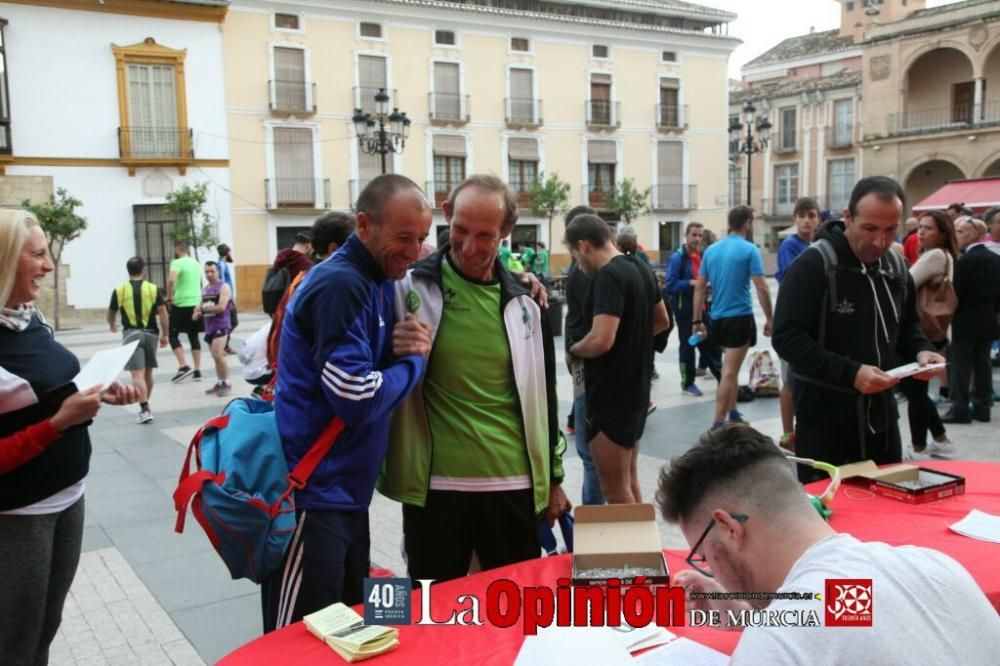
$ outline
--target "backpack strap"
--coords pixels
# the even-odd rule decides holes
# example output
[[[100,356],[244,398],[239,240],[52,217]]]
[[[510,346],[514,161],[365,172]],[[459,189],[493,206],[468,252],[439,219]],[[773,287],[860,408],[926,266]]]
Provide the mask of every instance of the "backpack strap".
[[[225,473],[214,474],[206,470],[201,470],[191,474],[191,460],[193,454],[200,462],[200,444],[206,430],[212,428],[221,430],[227,426],[230,420],[228,415],[220,415],[209,420],[197,431],[189,446],[173,497],[176,510],[178,514],[175,526],[176,533],[182,533],[184,528],[187,509],[192,497],[198,492],[206,481],[213,481],[220,485],[225,479]],[[211,539],[217,539],[212,532],[210,527],[205,527]],[[197,517],[201,507],[194,508]]]
[[[821,255],[824,267],[824,273],[827,279],[827,289],[823,296],[821,307],[820,322],[817,341],[820,348],[825,350],[825,344],[827,324],[827,313],[835,309],[837,304],[837,292],[836,275],[838,264],[838,259],[835,248],[829,240],[822,238],[813,243],[811,247],[815,248]]]
[[[333,445],[344,429],[346,423],[337,416],[321,433],[305,455],[300,460],[295,467],[289,474],[287,478],[289,486],[279,499],[271,507],[271,516],[276,516],[280,511],[282,505],[294,491],[304,488],[309,478],[322,460],[331,449]]]

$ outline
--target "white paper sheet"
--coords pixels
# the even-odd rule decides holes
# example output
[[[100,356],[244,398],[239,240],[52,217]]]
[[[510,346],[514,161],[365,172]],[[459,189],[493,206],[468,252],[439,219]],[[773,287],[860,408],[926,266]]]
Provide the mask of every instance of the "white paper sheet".
[[[947,363],[928,364],[922,367],[915,362],[907,364],[885,371],[890,377],[897,378],[903,378],[933,370],[946,367]]]
[[[98,351],[72,380],[78,389],[82,391],[97,385],[106,387],[113,383],[131,357],[139,342],[136,340],[120,347]]]
[[[632,663],[636,666],[670,666],[674,665],[695,666],[723,666],[729,663],[729,656],[691,640],[684,638],[679,638],[660,647],[645,653],[634,659]]]
[[[554,626],[540,629],[538,635],[526,637],[515,661],[515,666],[628,666],[634,662],[629,653],[623,646],[597,628],[583,627],[558,627]]]
[[[973,509],[964,518],[949,526],[953,531],[968,537],[990,542],[1000,543],[1000,517]]]

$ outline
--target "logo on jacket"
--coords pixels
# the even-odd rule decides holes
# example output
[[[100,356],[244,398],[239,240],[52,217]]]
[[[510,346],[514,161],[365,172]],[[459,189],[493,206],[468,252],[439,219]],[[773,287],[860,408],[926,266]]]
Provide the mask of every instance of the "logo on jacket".
[[[855,311],[855,305],[844,297],[837,305],[834,310],[837,314],[844,315],[852,315]]]
[[[453,301],[457,294],[452,288],[448,287],[443,290],[444,301],[449,304]]]

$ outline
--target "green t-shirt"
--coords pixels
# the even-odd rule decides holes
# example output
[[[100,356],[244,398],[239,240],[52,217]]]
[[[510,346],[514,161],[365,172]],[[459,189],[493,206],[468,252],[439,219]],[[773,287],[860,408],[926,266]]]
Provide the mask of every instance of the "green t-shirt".
[[[177,277],[173,291],[173,303],[178,307],[190,307],[197,306],[201,300],[201,267],[199,262],[190,257],[183,257],[172,260],[169,270],[172,273],[177,272]]]
[[[534,263],[536,255],[535,250],[528,246],[521,254],[520,258],[525,270],[530,272],[534,271]]]
[[[511,251],[509,246],[501,245],[499,252],[499,258],[502,264],[509,269],[509,267],[511,256]]]
[[[461,277],[446,257],[442,263],[443,312],[423,385],[424,399],[433,443],[431,488],[446,490],[512,490],[532,487],[525,437],[509,347],[500,308],[500,286],[498,282],[482,283]]]
[[[534,262],[534,272],[544,276],[549,276],[549,254],[547,250],[542,249],[537,252]]]

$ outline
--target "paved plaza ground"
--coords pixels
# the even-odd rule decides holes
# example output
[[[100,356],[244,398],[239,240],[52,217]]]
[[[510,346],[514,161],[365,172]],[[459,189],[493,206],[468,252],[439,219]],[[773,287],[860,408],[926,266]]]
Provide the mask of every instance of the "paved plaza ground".
[[[152,405],[156,421],[147,425],[135,424],[136,407],[104,407],[91,429],[94,449],[86,493],[86,518],[82,559],[51,655],[52,664],[210,664],[261,633],[258,587],[246,581],[232,581],[195,520],[188,520],[185,534],[175,534],[172,496],[188,441],[200,424],[220,411],[227,399],[204,395],[216,380],[210,357],[203,358],[204,381],[169,384],[177,366],[169,350],[161,350]],[[664,462],[688,449],[713,420],[715,380],[698,380],[705,397],[693,398],[680,395],[676,335],[665,352],[655,359],[660,378],[654,385],[653,398],[659,409],[650,416],[640,455],[641,486],[645,499],[651,500],[658,472]],[[377,495],[371,508],[372,563],[405,575],[400,551],[401,513],[399,505]],[[1000,461],[1000,415],[991,423],[949,427],[949,433],[963,459]],[[101,325],[59,332],[59,339],[85,362],[95,351],[118,344],[118,338]],[[775,438],[781,431],[777,399],[760,399],[740,406],[750,423]],[[574,502],[580,500],[582,469],[572,445],[566,460],[566,492]],[[572,395],[569,374],[559,363],[560,414],[564,423]],[[264,316],[245,313],[233,342],[234,348],[265,321]],[[660,524],[664,548],[683,548],[685,542],[677,529]],[[249,386],[242,380],[237,358],[230,356],[236,395],[249,395]],[[904,403],[900,423],[905,442],[908,437]]]

